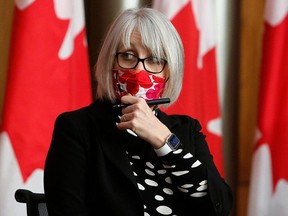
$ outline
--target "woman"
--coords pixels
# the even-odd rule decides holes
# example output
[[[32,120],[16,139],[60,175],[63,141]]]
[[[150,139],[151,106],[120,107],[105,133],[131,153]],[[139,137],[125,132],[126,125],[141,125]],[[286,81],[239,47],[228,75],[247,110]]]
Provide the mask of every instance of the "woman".
[[[56,121],[51,144],[46,161],[44,175],[44,185],[49,215],[99,215],[103,212],[110,216],[119,215],[123,216],[152,215],[228,215],[232,207],[232,197],[230,188],[220,176],[213,162],[204,135],[200,132],[201,126],[197,120],[183,115],[166,115],[159,107],[168,106],[176,100],[181,89],[183,72],[183,48],[178,33],[168,19],[155,10],[147,8],[126,10],[118,16],[110,28],[101,49],[95,69],[97,85],[96,99],[91,105],[78,110],[61,114]],[[149,101],[163,98],[170,98],[170,104],[160,104],[148,105]]]

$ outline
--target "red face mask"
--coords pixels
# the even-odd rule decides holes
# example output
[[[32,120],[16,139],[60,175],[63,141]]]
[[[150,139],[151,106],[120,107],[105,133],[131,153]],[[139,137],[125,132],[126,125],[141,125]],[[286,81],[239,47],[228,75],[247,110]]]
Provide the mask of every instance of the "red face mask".
[[[129,93],[138,97],[142,97],[146,100],[159,99],[163,92],[165,85],[165,78],[158,77],[143,70],[127,69],[123,70],[117,69],[113,69],[113,83],[116,95],[116,97],[120,100],[122,96],[123,96]]]

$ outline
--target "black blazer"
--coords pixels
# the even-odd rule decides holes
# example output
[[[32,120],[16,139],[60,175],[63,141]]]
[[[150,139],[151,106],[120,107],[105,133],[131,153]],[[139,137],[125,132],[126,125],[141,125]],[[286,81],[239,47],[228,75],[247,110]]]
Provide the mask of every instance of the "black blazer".
[[[50,216],[59,215],[63,216],[98,215],[102,212],[106,212],[105,215],[114,216],[143,216],[143,205],[134,175],[126,155],[124,145],[119,145],[119,141],[124,140],[129,136],[127,132],[118,130],[116,126],[115,121],[117,114],[113,108],[111,103],[102,101],[97,101],[88,106],[72,112],[67,112],[59,115],[56,121],[51,144],[46,160],[44,172],[44,186],[48,210]],[[196,213],[200,211],[200,215],[228,215],[232,207],[232,194],[230,188],[220,176],[214,164],[207,145],[204,134],[200,133],[201,127],[198,121],[187,116],[175,115],[168,116],[164,112],[159,111],[157,117],[174,133],[180,138],[182,144],[207,167],[208,185],[208,194],[206,203],[198,203],[194,201],[179,199],[179,205],[183,210],[183,215],[197,215]]]

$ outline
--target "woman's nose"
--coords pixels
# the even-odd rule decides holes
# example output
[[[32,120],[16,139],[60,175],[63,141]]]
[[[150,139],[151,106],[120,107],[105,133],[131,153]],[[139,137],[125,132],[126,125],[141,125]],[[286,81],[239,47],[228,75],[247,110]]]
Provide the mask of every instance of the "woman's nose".
[[[139,61],[135,68],[137,70],[145,70],[144,63],[143,61]]]

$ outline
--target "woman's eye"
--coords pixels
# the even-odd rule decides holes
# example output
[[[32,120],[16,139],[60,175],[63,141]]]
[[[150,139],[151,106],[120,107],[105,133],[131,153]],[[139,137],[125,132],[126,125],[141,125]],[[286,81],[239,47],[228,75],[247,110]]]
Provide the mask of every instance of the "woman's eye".
[[[127,59],[131,59],[135,57],[131,54],[129,53],[124,53],[123,56],[123,58]]]
[[[146,61],[150,64],[161,64],[161,59],[156,58],[154,57],[150,57],[152,58],[147,58],[147,60]]]

